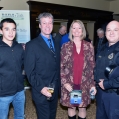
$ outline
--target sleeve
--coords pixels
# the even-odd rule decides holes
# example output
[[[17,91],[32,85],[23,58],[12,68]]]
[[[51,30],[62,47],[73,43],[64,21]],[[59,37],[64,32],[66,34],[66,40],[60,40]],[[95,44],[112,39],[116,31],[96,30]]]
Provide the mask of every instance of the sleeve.
[[[69,41],[70,41],[68,37],[70,35],[68,34],[67,34],[63,36],[60,43],[61,47],[62,47],[63,44]]]
[[[93,86],[95,86],[94,75],[94,69],[95,65],[94,52],[94,48],[90,42],[90,56],[89,60],[90,70],[90,88]]]
[[[63,36],[60,43],[60,44],[62,48],[62,46],[64,42],[64,38],[65,40],[64,36]]]
[[[104,80],[103,84],[105,89],[110,89],[111,88],[112,89],[119,88],[119,77],[116,78],[108,80]]]
[[[109,75],[108,80],[104,80],[103,84],[105,89],[109,89],[112,88],[110,89],[119,88],[119,66],[116,66]]]
[[[69,70],[67,68],[67,59],[68,57],[66,53],[66,49],[65,44],[64,44],[61,49],[61,57],[60,70],[61,84],[62,87],[64,84],[69,82],[67,76],[69,74]]]
[[[35,52],[33,47],[28,44],[26,44],[25,54],[25,58],[24,63],[25,70],[28,80],[32,87],[33,88],[38,92],[40,92],[41,91],[43,87],[45,87],[44,83],[40,76],[37,72],[36,69],[36,64],[37,66],[36,61],[37,60],[36,57]]]
[[[103,85],[105,89],[110,89],[111,88],[112,89],[119,88],[119,54],[118,52],[116,59],[114,60],[117,66],[115,67],[111,73],[112,74],[108,74],[110,75],[108,79],[109,80],[104,80]]]

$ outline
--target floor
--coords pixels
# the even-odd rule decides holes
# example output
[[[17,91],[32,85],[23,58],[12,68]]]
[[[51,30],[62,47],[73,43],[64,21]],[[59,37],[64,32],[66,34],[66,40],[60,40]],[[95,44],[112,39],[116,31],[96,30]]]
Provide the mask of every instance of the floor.
[[[28,90],[26,90],[25,94],[26,92],[26,100],[25,113],[26,119],[37,119],[36,112],[34,105],[31,98],[31,93],[30,89]],[[67,109],[66,108],[61,106],[59,102],[58,104],[57,113],[56,119],[68,119],[67,114]],[[85,119],[95,119],[95,111],[96,109],[95,102],[90,103],[92,104],[87,108],[87,118]],[[13,119],[13,108],[11,107],[10,106],[9,119]]]

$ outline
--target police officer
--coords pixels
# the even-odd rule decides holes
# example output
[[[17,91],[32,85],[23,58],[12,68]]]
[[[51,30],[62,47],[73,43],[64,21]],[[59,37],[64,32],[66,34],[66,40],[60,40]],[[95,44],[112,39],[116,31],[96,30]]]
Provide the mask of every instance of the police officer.
[[[96,100],[97,106],[96,115],[96,119],[119,119],[119,90],[118,92],[119,84],[119,72],[118,74],[119,70],[115,70],[115,69],[108,70],[112,64],[116,67],[115,68],[119,69],[119,50],[118,52],[119,46],[119,22],[115,21],[112,21],[107,25],[106,30],[106,37],[108,41],[106,44],[106,46],[102,47],[101,51],[97,56],[96,64],[94,72],[95,79],[96,83],[97,91]],[[117,74],[115,75],[111,75],[112,73]],[[108,72],[109,71],[111,72]]]

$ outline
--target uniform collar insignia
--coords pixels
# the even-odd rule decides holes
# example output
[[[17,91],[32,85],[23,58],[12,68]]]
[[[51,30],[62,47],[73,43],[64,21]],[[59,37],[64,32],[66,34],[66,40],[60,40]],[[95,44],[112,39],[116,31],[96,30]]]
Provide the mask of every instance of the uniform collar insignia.
[[[112,54],[108,55],[108,59],[112,59],[114,57],[114,53],[110,53]]]

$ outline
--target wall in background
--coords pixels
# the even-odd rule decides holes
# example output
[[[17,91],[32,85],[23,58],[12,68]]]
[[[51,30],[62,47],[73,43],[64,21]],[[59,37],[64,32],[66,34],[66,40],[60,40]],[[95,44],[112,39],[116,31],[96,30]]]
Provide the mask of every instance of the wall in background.
[[[110,10],[114,12],[114,14],[119,14],[119,0],[115,0],[115,1],[110,2]]]
[[[86,8],[96,9],[100,10],[104,10],[109,11],[110,6],[110,2],[109,1],[101,0],[30,0],[33,1],[38,1],[42,2],[53,3],[65,5],[74,6]]]
[[[68,3],[67,0],[29,0],[31,1],[37,1],[51,3],[66,5],[73,6],[88,8],[101,10],[112,11],[116,14],[119,14],[119,9],[118,4],[119,6],[119,0],[112,1],[110,2],[111,1],[101,0],[68,0]],[[28,4],[26,3],[28,0],[0,0],[0,7],[5,7],[2,9],[7,10],[28,10],[29,8]]]
[[[29,0],[0,0],[0,7],[3,7],[2,11],[3,10],[29,10],[29,6],[26,2]]]
[[[88,22],[87,25],[87,30],[89,34],[89,37],[92,41],[93,44],[94,38],[94,23],[96,22]]]
[[[110,7],[110,3],[109,1],[101,0],[30,0],[31,1],[35,1],[44,2],[58,4],[73,6],[88,8],[95,9],[104,10],[109,11]],[[28,10],[29,8],[28,4],[26,3],[28,0],[0,0],[0,6],[5,8],[2,9],[7,10]]]

